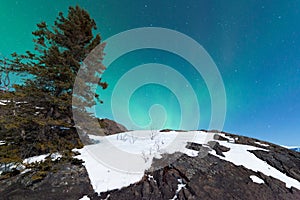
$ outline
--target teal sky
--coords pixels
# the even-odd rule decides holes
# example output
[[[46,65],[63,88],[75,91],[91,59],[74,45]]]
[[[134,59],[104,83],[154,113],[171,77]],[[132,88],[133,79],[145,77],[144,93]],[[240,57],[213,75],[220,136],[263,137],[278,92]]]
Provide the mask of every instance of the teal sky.
[[[300,139],[300,39],[300,1],[245,1],[223,1],[167,0],[163,1],[127,0],[120,1],[108,0],[83,0],[79,1],[57,0],[2,0],[0,8],[0,51],[4,57],[13,52],[21,53],[33,49],[32,37],[31,32],[35,30],[35,25],[44,20],[51,25],[60,10],[66,13],[68,6],[77,4],[85,8],[96,21],[99,31],[104,39],[126,30],[141,27],[162,27],[172,29],[183,33],[194,39],[206,49],[218,67],[224,82],[227,98],[227,113],[224,131],[245,135],[285,145],[300,145]],[[102,106],[97,107],[97,114],[102,117],[112,117],[110,105],[110,97],[114,86],[122,75],[134,67],[143,63],[156,62],[170,66],[177,70],[188,79],[196,92],[200,107],[200,124],[199,129],[207,128],[210,118],[210,100],[209,93],[202,78],[186,61],[166,52],[155,50],[143,50],[124,55],[111,65],[103,77],[110,85],[109,89],[102,94],[105,102]],[[138,89],[131,98],[130,111],[138,124],[147,124],[149,120],[148,109],[154,104],[164,104],[168,118],[167,127],[176,128],[181,114],[178,101],[169,89],[156,85],[147,85]]]

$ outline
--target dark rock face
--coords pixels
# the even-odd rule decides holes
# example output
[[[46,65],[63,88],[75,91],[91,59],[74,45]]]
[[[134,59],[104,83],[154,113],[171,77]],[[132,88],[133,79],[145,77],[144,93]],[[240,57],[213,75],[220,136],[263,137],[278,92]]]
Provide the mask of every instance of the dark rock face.
[[[218,142],[214,141],[209,141],[208,144],[210,147],[216,151],[216,154],[224,157],[223,151],[224,152],[226,152],[230,150],[230,148],[220,145]]]
[[[50,172],[42,179],[36,180],[36,174],[40,172],[29,172],[12,177],[12,178],[0,180],[0,199],[7,200],[24,200],[28,199],[33,200],[59,200],[64,199],[68,200],[81,198],[85,194],[93,194],[93,190],[86,170],[82,165],[75,165],[70,163],[66,163],[62,164],[57,163],[55,167],[56,167],[57,171]]]

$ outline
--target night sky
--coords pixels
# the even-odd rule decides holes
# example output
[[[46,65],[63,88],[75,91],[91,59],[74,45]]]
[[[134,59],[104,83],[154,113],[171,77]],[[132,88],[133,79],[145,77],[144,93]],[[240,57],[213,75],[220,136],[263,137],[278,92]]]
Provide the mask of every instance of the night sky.
[[[171,29],[182,33],[197,41],[209,54],[218,68],[223,80],[226,93],[227,113],[223,130],[225,131],[253,137],[283,145],[300,145],[300,10],[300,1],[237,1],[219,1],[215,0],[205,1],[188,0],[140,1],[126,0],[119,1],[105,0],[83,0],[79,1],[43,0],[25,0],[15,1],[7,0],[0,3],[0,52],[7,57],[13,52],[21,53],[33,49],[33,45],[31,32],[35,30],[36,24],[42,21],[52,24],[59,11],[66,13],[68,6],[77,4],[86,9],[95,20],[103,40],[124,31],[141,27],[159,27]],[[181,88],[182,95],[188,95],[186,87],[192,87],[199,102],[200,111],[193,108],[195,113],[200,112],[200,124],[198,129],[209,129],[211,110],[210,94],[203,79],[197,72],[190,63],[174,54],[158,49],[143,49],[126,54],[120,57],[111,64],[103,75],[103,79],[109,83],[109,88],[101,94],[105,104],[96,107],[98,117],[104,117],[113,118],[110,99],[115,85],[125,73],[137,66],[149,63],[160,63],[176,70],[188,80],[190,85],[173,82],[169,82],[174,88]],[[146,84],[136,90],[130,98],[129,113],[137,125],[146,127],[150,120],[148,112],[152,105],[161,104],[157,107],[159,111],[165,110],[166,119],[165,128],[179,128],[179,124],[181,113],[179,101],[169,87],[156,84]]]

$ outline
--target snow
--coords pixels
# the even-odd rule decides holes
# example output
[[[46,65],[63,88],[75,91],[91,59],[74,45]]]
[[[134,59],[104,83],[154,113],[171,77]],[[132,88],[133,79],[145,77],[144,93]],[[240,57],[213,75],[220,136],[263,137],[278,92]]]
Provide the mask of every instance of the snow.
[[[0,100],[0,105],[8,105],[5,103],[9,103],[12,101],[8,100]],[[25,101],[21,102],[14,102],[17,104],[28,103]]]
[[[52,161],[59,160],[60,160],[61,157],[62,159],[62,155],[60,153],[56,152],[57,153],[52,153],[50,156],[50,157]]]
[[[254,175],[251,175],[250,177],[251,179],[254,183],[263,184],[265,183],[264,180],[263,180],[260,178]]]
[[[48,154],[42,154],[44,155],[35,156],[24,159],[23,163],[30,164],[37,162],[42,162],[46,160],[44,159],[50,155]]]
[[[9,163],[3,164],[5,163],[0,163],[0,176],[3,172],[8,171],[10,171],[14,169],[14,168],[18,170],[24,170],[25,168],[25,166],[19,163]]]
[[[156,182],[156,181],[152,175],[151,175],[146,176],[148,177],[148,181],[154,180],[152,181]]]
[[[184,153],[190,157],[197,157],[199,152],[195,150],[189,149],[184,149]]]
[[[4,145],[5,143],[5,141],[1,141],[0,139],[0,145]]]
[[[31,169],[26,169],[22,171],[21,174],[24,174],[31,171]]]
[[[178,184],[176,192],[174,196],[171,200],[175,200],[179,197],[177,197],[178,194],[182,189],[183,188],[187,185],[185,184],[183,184],[182,179],[178,179],[179,184]]]
[[[93,156],[89,151],[89,148],[85,147],[83,149],[79,149],[80,155],[76,156],[76,158],[84,160],[86,162],[82,164],[84,164],[86,168],[94,190],[98,193],[108,191],[108,190],[119,189],[125,186],[127,186],[133,183],[140,181],[144,175],[144,173],[128,173],[120,171],[115,170],[107,166],[96,159]]]
[[[146,170],[151,170],[151,166],[153,158],[161,158],[163,153],[172,154],[176,152],[181,152],[191,157],[199,156],[197,151],[186,148],[187,142],[192,142],[208,146],[207,142],[212,140],[215,133],[198,131],[178,132],[173,131],[169,132],[162,132],[150,130],[141,130],[139,131],[131,131],[108,136],[101,136],[89,135],[90,139],[94,140],[94,144],[85,146],[81,149],[76,150],[81,154],[75,157],[83,160],[93,187],[95,192],[99,193],[121,188],[126,187],[139,181],[142,179]],[[261,172],[267,176],[271,176],[282,181],[290,188],[291,186],[300,189],[300,182],[286,175],[249,152],[249,150],[262,150],[267,151],[262,143],[261,148],[248,145],[236,144],[235,139],[218,132],[220,136],[227,138],[230,142],[214,140],[231,149],[223,153],[225,157],[218,156],[212,148],[209,153],[222,159],[232,163],[238,166],[242,166],[256,172]],[[180,182],[178,188],[182,189],[183,185]],[[154,177],[148,176],[149,181]],[[259,181],[255,177],[254,181]]]
[[[37,106],[34,108],[42,110],[40,109],[46,109],[43,107],[37,107]]]
[[[52,129],[59,128],[61,130],[69,130],[71,128],[60,126],[51,126]]]
[[[259,148],[252,146],[239,144],[229,143],[225,141],[218,141],[220,144],[229,148],[231,149],[227,152],[222,152],[225,156],[225,158],[221,156],[218,156],[215,151],[211,151],[210,154],[214,155],[220,158],[221,159],[228,161],[238,166],[243,166],[248,169],[252,170],[256,172],[261,172],[267,176],[271,176],[282,181],[282,182],[286,183],[286,187],[291,188],[292,186],[296,188],[300,189],[300,182],[297,180],[290,177],[273,167],[268,164],[264,161],[256,157],[253,153],[249,152],[249,150],[263,150],[267,151],[265,149]]]
[[[269,145],[268,144],[264,144],[259,142],[254,142],[254,143],[264,147],[268,147]]]
[[[141,180],[144,175],[145,170],[149,169],[152,163],[153,158],[161,158],[162,153],[167,153],[171,154],[177,152],[181,152],[193,157],[198,155],[197,151],[185,148],[188,142],[195,141],[206,143],[207,137],[214,134],[199,131],[181,132],[177,132],[173,131],[169,132],[162,132],[150,130],[148,131],[142,130],[144,131],[136,131],[126,132],[114,135],[106,136],[101,136],[89,135],[90,139],[94,140],[96,144],[88,145],[81,149],[77,150],[81,154],[75,157],[83,160],[85,165],[95,192],[99,193],[128,186]]]
[[[78,200],[90,200],[90,198],[86,195],[81,198]]]
[[[7,100],[0,100],[0,105],[8,105],[5,103],[7,103],[11,102]]]

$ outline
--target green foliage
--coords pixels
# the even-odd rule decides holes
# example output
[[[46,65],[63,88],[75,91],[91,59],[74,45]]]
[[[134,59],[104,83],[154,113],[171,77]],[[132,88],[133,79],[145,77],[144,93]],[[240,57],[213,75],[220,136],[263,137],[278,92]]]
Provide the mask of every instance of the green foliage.
[[[55,25],[51,28],[44,22],[37,24],[37,30],[33,32],[35,45],[36,54],[29,51],[24,55],[13,54],[14,59],[10,60],[11,71],[22,74],[26,73],[32,75],[35,79],[27,79],[24,86],[15,86],[16,91],[22,94],[34,105],[40,107],[45,107],[46,112],[44,115],[45,118],[50,117],[56,120],[61,120],[72,125],[72,101],[73,85],[78,71],[83,61],[92,50],[101,43],[101,38],[99,34],[93,37],[93,31],[97,28],[94,20],[90,18],[88,12],[77,6],[75,8],[70,6],[67,18],[61,12],[53,24]],[[97,66],[97,71],[93,71],[88,74],[90,82],[81,83],[84,90],[76,100],[81,102],[85,108],[95,105],[94,99],[100,95],[89,92],[97,79],[99,80],[99,76],[105,68],[99,59],[94,59],[93,64]],[[100,81],[96,84],[103,88],[107,88],[107,84]],[[49,120],[44,123],[49,125]],[[39,119],[37,123],[42,123]]]
[[[28,51],[24,54],[12,53],[12,59],[6,61],[8,62],[10,71],[23,75],[30,75],[33,79],[26,79],[24,85],[14,85],[14,92],[0,93],[0,100],[7,100],[6,106],[0,105],[0,140],[4,140],[10,145],[0,145],[0,163],[18,162],[23,158],[49,152],[54,152],[73,149],[82,147],[82,144],[75,130],[72,109],[76,109],[85,120],[94,116],[86,111],[86,108],[95,105],[97,99],[101,102],[99,95],[89,91],[94,87],[101,87],[104,89],[108,86],[98,78],[105,68],[102,64],[104,44],[101,43],[101,38],[99,34],[93,36],[93,31],[97,28],[95,22],[84,9],[77,6],[69,8],[67,17],[60,12],[52,27],[44,22],[37,24],[37,29],[33,32],[35,48],[34,52]],[[101,57],[94,59],[88,59],[86,65],[93,66],[92,70],[84,69],[86,77],[78,80],[81,89],[75,93],[78,94],[72,100],[72,95],[74,91],[73,85],[77,74],[85,59],[88,55],[93,56],[97,55]],[[69,130],[60,130],[59,127],[69,128]],[[43,176],[39,174],[34,178],[38,179]],[[72,102],[78,106],[72,108]],[[92,49],[95,54],[91,53]],[[1,71],[5,70],[0,68]]]

